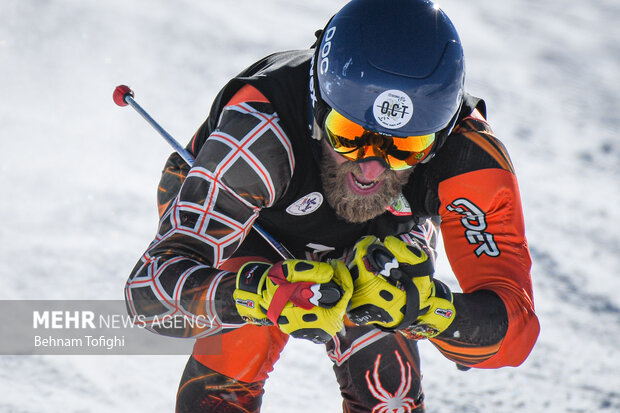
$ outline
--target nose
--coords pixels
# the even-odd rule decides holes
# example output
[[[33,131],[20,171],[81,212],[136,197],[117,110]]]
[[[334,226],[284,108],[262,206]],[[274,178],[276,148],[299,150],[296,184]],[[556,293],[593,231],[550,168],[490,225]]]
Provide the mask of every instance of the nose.
[[[361,162],[357,162],[361,170],[362,174],[361,178],[365,183],[369,183],[375,181],[386,169],[385,165],[376,159],[368,160]]]

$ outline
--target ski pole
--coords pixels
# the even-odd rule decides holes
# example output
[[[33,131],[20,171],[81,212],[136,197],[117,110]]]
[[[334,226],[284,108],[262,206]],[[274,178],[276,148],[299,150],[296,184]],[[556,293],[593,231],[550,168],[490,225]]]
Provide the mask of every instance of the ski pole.
[[[162,136],[184,160],[191,168],[194,164],[194,157],[173,137],[156,122],[134,99],[134,93],[128,86],[120,85],[115,88],[113,95],[114,102],[119,106],[123,107],[129,105],[134,109]],[[270,234],[257,224],[254,224],[252,228],[256,230],[279,255],[284,259],[293,259],[294,257],[292,253],[286,249],[283,245],[273,238]]]
[[[115,88],[113,95],[114,102],[119,106],[123,107],[129,105],[133,108],[164,138],[185,161],[191,168],[194,164],[194,157],[173,137],[158,124],[134,99],[134,93],[127,85],[120,85]],[[315,284],[309,289],[313,296],[304,299],[311,303],[320,305],[321,307],[330,308],[334,306],[340,299],[342,295],[342,291],[338,285],[332,281],[324,284]],[[293,254],[261,227],[255,223],[252,228],[256,230],[275,251],[284,259],[294,259]],[[294,303],[298,305],[306,303]]]

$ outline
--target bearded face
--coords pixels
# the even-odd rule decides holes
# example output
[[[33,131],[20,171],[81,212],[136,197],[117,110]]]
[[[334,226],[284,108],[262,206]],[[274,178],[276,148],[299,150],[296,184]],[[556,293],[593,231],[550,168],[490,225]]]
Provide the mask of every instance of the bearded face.
[[[368,221],[382,214],[389,205],[397,199],[414,168],[400,171],[395,171],[385,168],[384,164],[376,160],[369,160],[362,163],[349,161],[336,153],[323,139],[322,141],[321,177],[327,201],[340,217],[351,223],[360,223]]]

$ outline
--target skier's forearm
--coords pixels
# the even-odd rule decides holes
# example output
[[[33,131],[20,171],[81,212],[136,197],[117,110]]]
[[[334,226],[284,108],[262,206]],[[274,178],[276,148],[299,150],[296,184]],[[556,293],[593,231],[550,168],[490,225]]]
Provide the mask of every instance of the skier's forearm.
[[[237,311],[233,295],[235,288],[237,273],[229,273],[228,275],[223,277],[219,283],[215,292],[215,301],[217,313],[222,323],[229,325],[231,324],[240,326],[246,323],[241,317]]]
[[[474,345],[485,346],[496,344],[502,340],[507,332],[508,324],[508,319],[506,309],[500,298],[494,293],[490,291],[483,290],[468,294],[458,293],[453,294],[456,313],[455,320],[448,329],[438,336],[440,338],[456,340],[461,343]]]
[[[238,315],[232,301],[232,294],[236,274],[211,268],[196,261],[178,256],[165,258],[161,256],[157,257],[150,256],[141,260],[133,271],[125,288],[126,303],[130,315],[140,317],[151,331],[167,336],[182,337],[200,337],[222,333],[227,329],[233,329],[245,324]]]
[[[503,301],[493,292],[486,290],[481,290],[472,293],[462,294],[454,293],[454,304],[456,311],[455,319],[449,328],[431,340],[446,357],[461,364],[468,365],[477,364],[493,356],[498,350],[508,330],[508,315]]]

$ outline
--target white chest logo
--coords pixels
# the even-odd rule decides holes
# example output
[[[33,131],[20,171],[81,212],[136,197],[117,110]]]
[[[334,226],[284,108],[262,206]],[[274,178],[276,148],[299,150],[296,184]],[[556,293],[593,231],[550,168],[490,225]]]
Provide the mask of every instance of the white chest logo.
[[[321,206],[323,202],[323,195],[318,192],[313,192],[307,195],[306,195],[287,207],[286,212],[292,215],[297,216],[305,215],[310,214],[317,210]]]
[[[400,90],[388,90],[378,95],[373,106],[373,113],[377,122],[384,127],[390,129],[396,129],[405,125],[411,120],[413,113],[413,104],[409,96]]]

